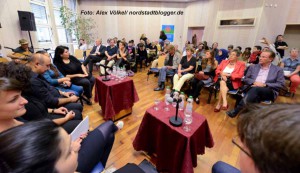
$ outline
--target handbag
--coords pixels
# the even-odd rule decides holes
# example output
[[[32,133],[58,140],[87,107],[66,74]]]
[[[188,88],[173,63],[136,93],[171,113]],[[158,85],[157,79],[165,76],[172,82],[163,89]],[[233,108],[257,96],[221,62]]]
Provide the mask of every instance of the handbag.
[[[196,73],[195,74],[195,78],[199,80],[205,80],[209,79],[209,76],[204,74]]]

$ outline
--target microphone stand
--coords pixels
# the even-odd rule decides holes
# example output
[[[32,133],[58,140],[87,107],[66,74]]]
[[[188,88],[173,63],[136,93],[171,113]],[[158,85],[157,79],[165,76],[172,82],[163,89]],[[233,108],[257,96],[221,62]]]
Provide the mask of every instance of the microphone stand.
[[[106,69],[109,68],[111,67],[109,67],[101,64],[99,65],[105,69],[105,77],[101,79],[103,80],[101,81],[107,82],[105,81],[110,81],[110,78],[107,77],[107,74]]]
[[[182,126],[182,124],[183,120],[179,117],[178,116],[179,103],[183,100],[180,98],[176,99],[175,97],[173,101],[177,102],[176,103],[176,112],[175,116],[170,117],[169,121],[172,126],[178,127]]]

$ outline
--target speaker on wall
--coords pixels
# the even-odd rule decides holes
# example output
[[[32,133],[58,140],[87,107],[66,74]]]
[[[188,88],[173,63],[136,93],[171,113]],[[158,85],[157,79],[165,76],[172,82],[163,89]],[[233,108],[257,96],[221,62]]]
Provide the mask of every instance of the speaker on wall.
[[[21,29],[23,31],[36,31],[36,27],[34,15],[32,12],[24,11],[18,11],[18,13]]]

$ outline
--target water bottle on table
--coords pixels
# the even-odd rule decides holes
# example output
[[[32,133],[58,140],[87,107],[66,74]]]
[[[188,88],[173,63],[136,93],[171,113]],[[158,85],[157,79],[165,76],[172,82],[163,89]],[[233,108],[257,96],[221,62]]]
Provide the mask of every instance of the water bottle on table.
[[[193,119],[192,115],[193,107],[193,100],[192,96],[190,96],[187,101],[187,103],[184,113],[184,128],[183,126],[184,131],[189,132],[191,130],[190,125],[191,124]]]
[[[177,104],[175,100],[177,100],[179,97],[179,91],[175,90],[173,96],[174,100],[172,104],[173,107],[176,107]]]
[[[185,98],[184,92],[181,92],[179,96],[179,99],[180,97],[182,101],[179,103],[179,109],[180,111],[184,110],[184,106]]]

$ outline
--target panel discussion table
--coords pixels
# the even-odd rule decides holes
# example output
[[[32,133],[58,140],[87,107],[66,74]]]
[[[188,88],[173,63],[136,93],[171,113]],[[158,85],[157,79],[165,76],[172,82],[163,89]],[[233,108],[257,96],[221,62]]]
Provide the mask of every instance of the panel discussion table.
[[[191,125],[191,131],[187,132],[183,130],[183,126],[179,127],[173,127],[169,122],[169,118],[175,114],[175,108],[171,105],[169,105],[170,111],[164,111],[165,102],[158,105],[159,110],[155,111],[153,107],[147,109],[135,138],[133,142],[133,146],[136,151],[144,151],[151,155],[152,154],[156,154],[156,167],[159,172],[180,173],[193,173],[193,167],[197,167],[197,154],[205,154],[205,147],[213,147],[214,143],[206,118],[203,116],[193,112],[193,121]],[[183,111],[179,111],[179,117],[183,118],[184,114]]]
[[[102,78],[105,78],[100,76],[96,78],[95,87],[95,102],[99,102],[99,104],[101,107],[103,116],[105,120],[112,119],[112,120],[116,120],[125,116],[131,114],[134,103],[138,101],[140,99],[139,98],[134,85],[133,80],[128,77],[127,77],[120,82],[118,81],[113,80],[107,81],[102,81]]]

